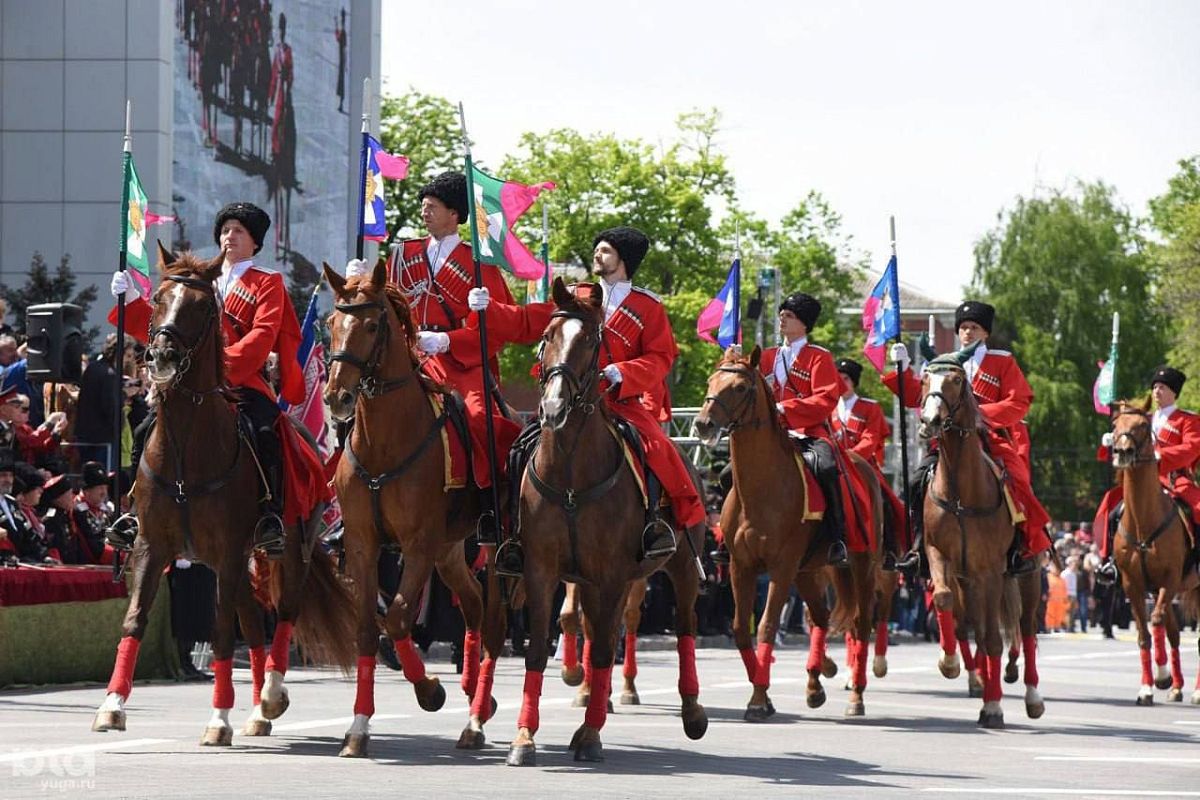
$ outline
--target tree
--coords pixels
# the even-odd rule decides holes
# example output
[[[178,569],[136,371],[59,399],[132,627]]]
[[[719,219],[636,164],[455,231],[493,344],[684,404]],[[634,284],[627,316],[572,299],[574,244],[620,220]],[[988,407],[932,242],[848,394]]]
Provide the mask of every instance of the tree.
[[[1097,360],[1108,357],[1112,312],[1121,312],[1123,327],[1117,380],[1120,394],[1134,397],[1146,391],[1146,378],[1165,353],[1167,324],[1157,307],[1152,287],[1155,273],[1139,223],[1121,206],[1112,186],[1080,183],[1070,192],[1054,192],[1047,197],[1018,198],[1012,208],[998,214],[998,224],[976,243],[972,291],[997,307],[997,318],[991,341],[996,348],[1008,344],[1023,368],[1036,397],[1027,419],[1033,442],[1034,487],[1053,515],[1071,519],[1089,518],[1108,478],[1107,470],[1097,465],[1092,454],[1109,421],[1093,411],[1091,393],[1098,372]]]
[[[93,284],[76,292],[77,278],[69,265],[70,255],[64,253],[53,276],[40,252],[35,251],[32,258],[30,270],[26,283],[18,290],[0,282],[0,294],[8,305],[8,316],[15,331],[21,336],[25,336],[26,312],[28,307],[39,304],[68,302],[81,306],[85,320],[91,305],[98,297],[97,287]],[[83,330],[85,349],[90,352],[94,348],[99,332],[99,326],[93,326]]]
[[[1151,219],[1163,240],[1151,246],[1151,250],[1161,276],[1160,297],[1173,322],[1169,362],[1193,378],[1185,386],[1179,403],[1191,409],[1200,405],[1200,353],[1194,345],[1200,336],[1200,155],[1179,161],[1180,171],[1169,180],[1167,192],[1150,202]]]

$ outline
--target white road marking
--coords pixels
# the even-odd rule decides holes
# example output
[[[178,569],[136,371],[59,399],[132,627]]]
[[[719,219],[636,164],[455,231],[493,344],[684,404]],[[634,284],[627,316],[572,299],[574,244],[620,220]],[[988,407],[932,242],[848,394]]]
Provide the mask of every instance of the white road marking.
[[[349,727],[353,720],[353,715],[339,717],[296,722],[292,723],[276,724],[272,726],[272,733],[307,730],[328,727]],[[413,716],[408,714],[377,714],[370,718],[372,723],[384,720],[405,719]]]
[[[1187,765],[1200,764],[1200,758],[1181,756],[1174,757],[1158,756],[1140,756],[1105,755],[1101,756],[1036,756],[1034,760],[1041,761],[1090,762],[1113,763],[1153,763]]]
[[[992,788],[968,786],[958,787],[924,787],[920,791],[930,793],[1036,796],[1037,795],[1137,797],[1200,797],[1200,791],[1154,790],[1145,790],[1134,788],[1112,789],[1041,787],[1014,787]]]
[[[175,742],[175,739],[153,738],[144,738],[140,739],[116,739],[102,743],[71,746],[40,750],[15,751],[0,754],[0,763],[11,763],[54,756],[118,750]]]

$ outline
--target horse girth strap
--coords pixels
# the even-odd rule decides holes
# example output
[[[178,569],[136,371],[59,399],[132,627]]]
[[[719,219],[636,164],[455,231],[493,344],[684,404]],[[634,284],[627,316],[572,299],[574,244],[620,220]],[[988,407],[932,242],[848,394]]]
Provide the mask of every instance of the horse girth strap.
[[[930,485],[929,495],[936,505],[946,511],[960,517],[979,518],[990,516],[1000,508],[1004,501],[1003,486],[1000,487],[996,503],[990,507],[979,507],[963,506],[960,498],[953,501],[939,497]]]
[[[1118,533],[1143,554],[1151,548],[1155,542],[1159,538],[1168,530],[1178,513],[1173,500],[1171,506],[1164,518],[1147,539],[1141,540],[1127,531],[1122,524],[1118,524]]]

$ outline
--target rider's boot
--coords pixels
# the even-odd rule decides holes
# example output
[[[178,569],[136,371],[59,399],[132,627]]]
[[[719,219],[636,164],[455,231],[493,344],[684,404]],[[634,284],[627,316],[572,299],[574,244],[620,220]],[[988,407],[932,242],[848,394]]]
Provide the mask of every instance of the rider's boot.
[[[256,441],[260,463],[266,483],[264,496],[259,505],[259,518],[254,531],[253,543],[255,549],[261,551],[270,561],[283,558],[286,532],[282,517],[283,507],[280,442],[272,428],[263,427],[256,431]]]

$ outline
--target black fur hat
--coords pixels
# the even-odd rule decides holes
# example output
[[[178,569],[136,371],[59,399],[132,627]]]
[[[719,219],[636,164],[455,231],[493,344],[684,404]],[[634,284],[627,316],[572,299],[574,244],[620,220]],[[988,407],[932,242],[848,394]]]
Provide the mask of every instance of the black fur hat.
[[[1181,371],[1175,368],[1165,365],[1158,368],[1155,372],[1150,382],[1151,386],[1156,383],[1162,383],[1172,390],[1176,396],[1180,394],[1186,380],[1186,375]]]
[[[812,330],[820,316],[821,310],[821,303],[814,297],[802,292],[797,292],[787,297],[780,305],[779,311],[788,310],[804,323],[808,331]]]
[[[965,301],[955,310],[955,332],[965,320],[977,323],[989,334],[991,333],[995,314],[994,306],[978,301]]]
[[[64,494],[73,490],[73,482],[67,475],[63,474],[52,478],[44,484],[43,499],[43,504],[48,504]]]
[[[248,231],[256,245],[255,255],[261,250],[265,236],[271,225],[270,217],[266,212],[251,203],[239,202],[225,205],[218,213],[215,220],[213,235],[215,243],[219,246],[221,229],[227,220],[236,220]]]
[[[593,240],[593,249],[603,241],[608,243],[614,248],[625,265],[627,278],[632,279],[636,271],[644,259],[649,250],[650,242],[647,236],[639,230],[630,226],[619,226],[599,232]]]
[[[25,462],[17,462],[14,466],[14,474],[13,495],[24,493],[36,488],[43,488],[45,480],[37,469]]]
[[[447,171],[435,177],[432,181],[421,188],[418,194],[418,201],[422,200],[426,197],[433,197],[458,214],[460,224],[467,224],[469,217],[469,211],[466,179],[463,173],[455,171]]]
[[[82,485],[84,489],[92,488],[98,486],[108,486],[110,477],[100,462],[91,461],[83,464],[82,469]]]
[[[855,360],[843,358],[837,361],[836,366],[839,372],[848,376],[856,388],[859,384],[863,369],[862,365]]]

